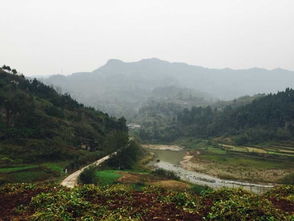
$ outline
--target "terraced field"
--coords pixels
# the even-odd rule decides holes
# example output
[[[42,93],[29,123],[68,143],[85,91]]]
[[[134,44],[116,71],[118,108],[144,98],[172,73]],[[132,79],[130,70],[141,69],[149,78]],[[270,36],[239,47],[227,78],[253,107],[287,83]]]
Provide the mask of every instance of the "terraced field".
[[[272,155],[272,154],[284,156],[294,157],[294,147],[276,146],[268,145],[270,146],[260,146],[262,147],[254,146],[239,146],[224,144],[218,144],[226,150],[239,152],[250,153],[267,154]]]
[[[13,182],[13,183],[22,182],[35,182],[53,179],[58,179],[58,177],[62,177],[64,174],[64,169],[65,167],[68,163],[68,161],[63,161],[61,162],[49,162],[38,164],[29,164],[19,165],[13,166],[13,165],[5,167],[0,168],[0,183]]]

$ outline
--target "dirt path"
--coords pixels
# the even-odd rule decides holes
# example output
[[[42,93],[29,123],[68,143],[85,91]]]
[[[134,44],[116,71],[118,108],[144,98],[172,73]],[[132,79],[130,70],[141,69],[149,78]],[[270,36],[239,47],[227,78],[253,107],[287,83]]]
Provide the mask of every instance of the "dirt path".
[[[61,185],[69,188],[73,188],[73,187],[77,186],[78,182],[78,178],[81,173],[87,168],[91,166],[97,166],[99,165],[108,159],[112,156],[116,154],[116,152],[113,153],[108,155],[86,166],[76,171],[65,178],[61,183]]]

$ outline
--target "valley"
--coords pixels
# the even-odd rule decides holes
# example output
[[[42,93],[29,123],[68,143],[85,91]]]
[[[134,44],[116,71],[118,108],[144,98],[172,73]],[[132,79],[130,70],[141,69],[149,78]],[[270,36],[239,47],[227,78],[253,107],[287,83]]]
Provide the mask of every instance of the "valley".
[[[80,1],[37,0],[21,1],[1,1],[0,26],[0,221],[294,221],[294,24],[294,0],[223,0],[187,0],[120,0]]]
[[[288,88],[284,91],[274,94],[243,97],[232,101],[217,101],[204,94],[187,89],[172,87],[154,89],[155,100],[148,101],[133,116],[129,115],[129,122],[123,117],[117,118],[77,102],[68,94],[59,94],[52,86],[48,86],[35,79],[30,81],[23,77],[0,70],[0,97],[0,135],[2,139],[0,145],[0,193],[2,198],[1,205],[8,199],[9,202],[0,213],[7,220],[23,216],[27,220],[82,220],[86,217],[99,217],[99,220],[120,220],[128,215],[129,220],[159,220],[188,220],[219,219],[227,215],[222,212],[227,211],[229,219],[234,220],[238,216],[249,213],[251,217],[256,217],[255,211],[259,211],[265,219],[273,217],[277,220],[290,220],[294,210],[293,194],[294,168],[293,112],[288,109],[292,107],[294,96],[293,90]],[[239,206],[244,205],[244,211],[238,211]]]

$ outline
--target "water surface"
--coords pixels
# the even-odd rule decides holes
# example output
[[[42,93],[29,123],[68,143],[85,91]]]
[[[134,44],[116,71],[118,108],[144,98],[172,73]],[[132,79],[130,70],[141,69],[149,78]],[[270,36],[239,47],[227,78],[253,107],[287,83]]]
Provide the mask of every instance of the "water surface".
[[[147,149],[147,151],[155,153],[155,159],[148,164],[156,168],[161,168],[167,170],[172,171],[183,180],[192,183],[205,186],[208,186],[215,189],[223,187],[239,188],[243,188],[250,191],[257,193],[263,193],[267,191],[274,186],[270,184],[257,184],[245,182],[231,180],[227,180],[221,179],[216,177],[201,173],[184,169],[180,167],[180,162],[185,155],[186,151],[184,150],[177,151],[165,150],[161,150]]]

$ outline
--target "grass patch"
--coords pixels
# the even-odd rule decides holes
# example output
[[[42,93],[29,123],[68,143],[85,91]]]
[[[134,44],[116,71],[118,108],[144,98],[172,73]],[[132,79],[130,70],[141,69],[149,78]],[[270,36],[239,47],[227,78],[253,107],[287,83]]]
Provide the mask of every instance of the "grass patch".
[[[22,183],[34,182],[47,179],[51,177],[51,174],[47,173],[46,172],[41,170],[36,170],[30,170],[22,171],[10,174],[8,178],[11,182],[24,182]]]
[[[226,151],[222,149],[214,147],[208,147],[207,150],[209,153],[218,154],[226,154]]]
[[[43,166],[55,172],[61,173],[63,172],[65,167],[68,165],[68,161],[63,161],[61,162],[47,162],[42,164],[42,166]]]
[[[131,184],[131,187],[136,191],[143,191],[143,189],[147,186],[145,185],[147,184],[143,183],[138,182],[138,183]]]
[[[281,152],[277,152],[271,151],[267,153],[274,155],[286,156],[290,157],[294,157],[294,155],[292,154],[285,153]]]
[[[0,168],[0,173],[10,173],[20,171],[31,169],[38,167],[39,166],[33,165],[29,165],[31,166],[14,167],[4,168]]]
[[[212,190],[211,188],[207,186],[203,186],[195,184],[192,184],[190,188],[190,192],[198,194],[202,194],[208,191],[212,191]]]
[[[241,157],[239,156],[233,156],[229,154],[227,155],[223,155],[212,154],[208,155],[200,155],[199,157],[203,159],[216,162],[222,164],[233,166],[251,167],[262,169],[282,169],[289,168],[290,165],[286,162],[270,161],[272,160],[266,159],[251,158],[248,156]]]
[[[119,174],[117,170],[102,170],[100,171],[96,171],[96,175],[97,183],[100,185],[110,185],[116,183],[118,179],[123,175]]]
[[[184,148],[193,149],[207,149],[208,146],[213,146],[211,142],[207,140],[200,139],[188,138],[184,138],[186,139],[181,139],[176,142],[177,144],[186,147]]]

